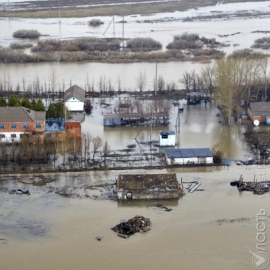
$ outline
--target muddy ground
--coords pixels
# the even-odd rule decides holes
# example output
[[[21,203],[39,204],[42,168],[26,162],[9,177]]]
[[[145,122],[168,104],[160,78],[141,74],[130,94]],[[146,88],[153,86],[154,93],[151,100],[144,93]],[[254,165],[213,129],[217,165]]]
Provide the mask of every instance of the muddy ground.
[[[221,2],[219,0],[199,1],[194,0],[172,1],[165,2],[152,0],[146,2],[141,0],[138,0],[127,3],[122,0],[114,0],[113,3],[106,1],[91,0],[91,2],[84,0],[75,1],[65,0],[60,1],[56,0],[52,0],[48,1],[35,1],[12,3],[4,3],[2,6],[2,10],[0,13],[0,17],[21,17],[42,18],[49,17],[51,18],[59,16],[59,4],[61,8],[61,17],[81,17],[96,16],[117,15],[121,16],[135,14],[147,14],[164,12],[183,11],[190,9],[195,9],[206,6],[212,6]],[[197,20],[203,20],[213,18],[224,18],[224,14],[212,14],[214,15],[207,18],[203,17],[198,17]],[[221,1],[224,3],[257,2],[257,0],[250,1],[229,0],[225,1]],[[251,16],[252,14],[243,10],[243,13],[238,13],[239,17]],[[189,18],[185,19],[189,21]]]

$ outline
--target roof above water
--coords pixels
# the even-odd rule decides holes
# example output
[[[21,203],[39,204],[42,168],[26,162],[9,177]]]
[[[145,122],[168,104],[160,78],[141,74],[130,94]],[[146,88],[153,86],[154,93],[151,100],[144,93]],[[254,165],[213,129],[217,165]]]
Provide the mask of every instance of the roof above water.
[[[270,102],[253,102],[249,104],[250,108],[253,113],[254,116],[254,114],[263,115],[269,115],[270,113]]]
[[[167,155],[168,158],[182,158],[201,157],[213,157],[213,155],[209,148],[188,148],[184,149],[165,149],[165,151]]]
[[[178,183],[175,172],[170,174],[126,174],[128,175],[120,174],[118,177],[118,189],[122,188],[126,190],[145,190],[150,186],[161,186],[165,185],[165,183],[172,185],[178,186]]]
[[[160,131],[160,133],[158,134],[163,135],[175,135],[175,131]]]
[[[84,90],[78,86],[77,85],[73,85],[73,86],[66,90],[64,96],[64,102],[68,101],[71,97],[75,97],[81,101],[82,102],[86,101],[85,100],[85,90]]]
[[[38,120],[43,121],[45,121],[45,117],[46,113],[45,111],[37,111],[31,110],[27,108],[21,106],[19,107],[0,107],[0,122],[29,122]]]

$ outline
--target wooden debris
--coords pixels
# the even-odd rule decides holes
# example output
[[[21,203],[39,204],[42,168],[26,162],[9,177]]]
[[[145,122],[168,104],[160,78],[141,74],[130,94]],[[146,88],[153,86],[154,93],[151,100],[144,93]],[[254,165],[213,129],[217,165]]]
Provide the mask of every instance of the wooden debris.
[[[127,221],[121,223],[112,228],[111,229],[116,232],[117,232],[119,237],[128,238],[125,236],[129,236],[137,232],[146,232],[150,230],[151,228],[151,222],[149,218],[146,218],[138,215]]]
[[[270,191],[270,181],[252,182],[244,182],[243,179],[242,175],[241,175],[239,180],[238,181],[234,181],[229,184],[232,186],[237,186],[238,190],[241,191],[252,191],[254,194],[261,195]]]

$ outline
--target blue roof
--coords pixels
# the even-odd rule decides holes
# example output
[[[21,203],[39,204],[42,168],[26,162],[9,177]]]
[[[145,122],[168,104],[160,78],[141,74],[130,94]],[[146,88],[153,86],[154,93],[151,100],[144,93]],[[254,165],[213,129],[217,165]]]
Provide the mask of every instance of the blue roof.
[[[209,148],[187,148],[185,149],[165,149],[166,154],[168,158],[183,158],[200,157],[213,157],[213,155]]]
[[[160,131],[160,135],[175,135],[175,131]]]

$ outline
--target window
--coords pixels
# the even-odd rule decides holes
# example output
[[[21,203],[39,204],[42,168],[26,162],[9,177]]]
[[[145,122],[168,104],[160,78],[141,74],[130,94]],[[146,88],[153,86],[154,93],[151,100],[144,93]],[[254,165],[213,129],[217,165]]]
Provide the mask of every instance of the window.
[[[36,123],[36,128],[39,129],[41,128],[41,123]]]
[[[16,134],[11,134],[11,138],[16,138]]]
[[[0,129],[4,129],[5,127],[5,125],[4,124],[0,124]]]
[[[47,137],[51,138],[52,136],[52,134],[51,133],[47,133],[46,136]]]
[[[5,138],[5,134],[0,134],[0,138]]]
[[[23,129],[27,129],[28,128],[28,124],[27,123],[23,123],[22,126]]]
[[[16,129],[17,128],[17,124],[13,123],[11,125],[11,129]]]
[[[20,134],[20,138],[23,138],[25,134]]]
[[[167,134],[163,134],[162,137],[162,139],[168,139],[168,135]]]

